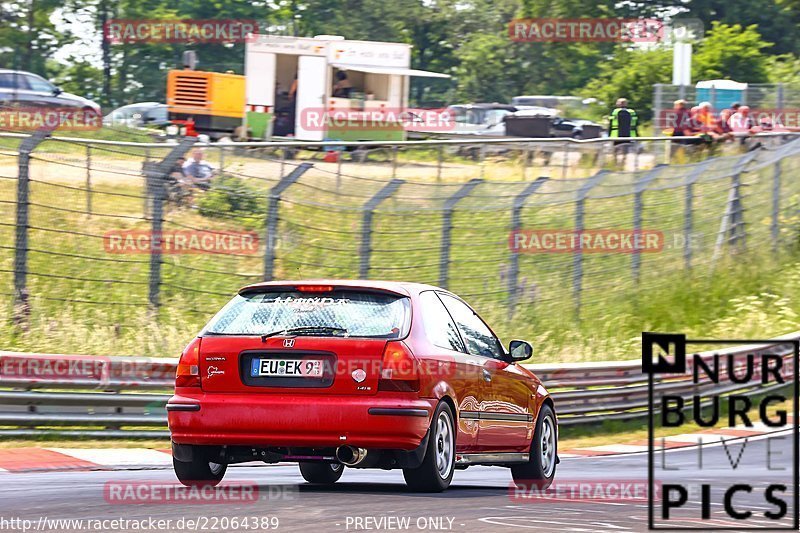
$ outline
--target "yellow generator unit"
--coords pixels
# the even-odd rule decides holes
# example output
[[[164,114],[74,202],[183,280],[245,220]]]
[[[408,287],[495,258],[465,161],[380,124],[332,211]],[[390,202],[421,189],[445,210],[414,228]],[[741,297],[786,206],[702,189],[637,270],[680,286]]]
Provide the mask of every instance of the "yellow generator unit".
[[[188,70],[172,70],[168,72],[167,97],[169,120],[177,124],[190,125],[199,133],[204,133],[214,138],[232,134],[236,128],[242,125],[245,107],[245,76],[235,74],[198,71]]]

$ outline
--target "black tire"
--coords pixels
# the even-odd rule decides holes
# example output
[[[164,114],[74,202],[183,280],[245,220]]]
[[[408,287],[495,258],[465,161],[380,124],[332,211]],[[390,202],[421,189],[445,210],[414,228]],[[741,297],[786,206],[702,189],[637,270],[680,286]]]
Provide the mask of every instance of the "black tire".
[[[173,456],[173,465],[176,476],[181,483],[186,486],[215,486],[220,483],[226,473],[227,467],[227,463],[218,463],[210,459],[218,459],[218,455],[219,449],[214,447],[200,446],[192,446],[192,460],[187,462],[181,461]]]
[[[309,483],[318,484],[332,484],[338,481],[341,477],[344,470],[344,465],[339,463],[300,462],[299,466],[302,477]]]
[[[511,471],[514,482],[519,488],[535,488],[543,490],[550,486],[555,476],[557,463],[557,448],[558,436],[556,419],[554,411],[547,403],[541,407],[537,421],[529,456],[529,462],[512,466]]]
[[[409,488],[417,492],[441,492],[448,488],[452,480],[455,464],[455,452],[456,438],[454,418],[452,411],[448,404],[440,401],[432,418],[424,460],[418,468],[412,468],[403,469],[404,478]]]

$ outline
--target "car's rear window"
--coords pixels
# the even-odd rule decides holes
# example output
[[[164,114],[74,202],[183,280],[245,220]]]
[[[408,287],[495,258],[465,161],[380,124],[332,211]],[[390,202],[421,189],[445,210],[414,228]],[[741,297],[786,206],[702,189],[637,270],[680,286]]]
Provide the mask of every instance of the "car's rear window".
[[[249,335],[266,335],[297,328],[310,328],[305,334],[324,336],[339,336],[389,338],[404,338],[410,325],[410,303],[408,298],[387,293],[352,290],[336,290],[329,293],[313,293],[292,291],[248,293],[234,297],[208,324],[200,334]],[[323,331],[324,328],[333,328],[329,331]],[[316,327],[319,331],[310,331]]]

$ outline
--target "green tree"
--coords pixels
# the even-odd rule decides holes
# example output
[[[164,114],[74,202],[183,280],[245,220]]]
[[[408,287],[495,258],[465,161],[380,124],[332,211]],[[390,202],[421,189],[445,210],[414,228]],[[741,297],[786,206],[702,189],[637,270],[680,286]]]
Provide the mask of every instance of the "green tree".
[[[744,27],[738,24],[730,25],[714,22],[711,29],[698,47],[692,58],[692,67],[693,79],[733,79],[744,82],[753,83],[767,82],[768,78],[767,65],[767,58],[764,50],[773,45],[763,40],[755,25]]]
[[[636,49],[620,46],[612,57],[598,65],[599,73],[582,91],[585,96],[594,97],[603,102],[610,108],[619,97],[625,97],[643,120],[652,119],[653,85],[657,83],[669,83],[672,69],[672,51],[666,48]]]
[[[800,85],[800,58],[792,54],[783,54],[775,56],[771,56],[767,58],[767,64],[766,68],[768,75],[768,81],[771,83],[780,83]]]
[[[63,5],[59,0],[30,0],[23,2],[0,0],[0,66],[34,72],[48,78],[53,72],[48,69],[48,61],[59,48],[70,41],[70,36],[56,29],[53,19],[54,13]]]
[[[775,43],[774,52],[779,53],[795,52],[800,54],[800,44],[796,38],[800,23],[800,1],[796,0],[660,0],[648,3],[655,14],[673,13],[678,12],[681,16],[701,19],[707,31],[712,28],[715,22],[720,24],[748,26],[757,25],[760,33],[766,41]]]

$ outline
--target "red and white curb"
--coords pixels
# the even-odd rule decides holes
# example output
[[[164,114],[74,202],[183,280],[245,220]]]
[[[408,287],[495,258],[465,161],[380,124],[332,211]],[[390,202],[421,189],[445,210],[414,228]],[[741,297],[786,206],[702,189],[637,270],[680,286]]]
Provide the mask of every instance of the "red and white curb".
[[[139,469],[172,467],[172,459],[170,449],[161,450],[141,448],[10,448],[0,450],[0,472],[8,473],[46,471],[91,470]]]
[[[172,468],[171,450],[167,449],[127,448],[29,448],[0,449],[0,474],[7,473],[50,471],[89,470],[127,470]],[[663,448],[669,450],[697,446],[698,444],[711,445],[748,438],[754,440],[768,437],[772,435],[787,433],[790,429],[777,430],[756,422],[753,427],[717,428],[698,432],[675,435],[656,439],[654,449],[659,452]],[[648,448],[646,440],[632,442],[571,449],[559,452],[559,458],[575,458],[624,455],[648,452]],[[253,465],[262,463],[247,463]]]

